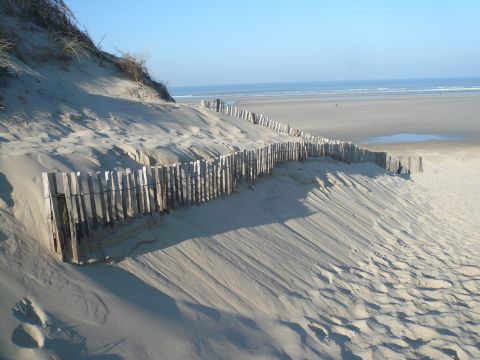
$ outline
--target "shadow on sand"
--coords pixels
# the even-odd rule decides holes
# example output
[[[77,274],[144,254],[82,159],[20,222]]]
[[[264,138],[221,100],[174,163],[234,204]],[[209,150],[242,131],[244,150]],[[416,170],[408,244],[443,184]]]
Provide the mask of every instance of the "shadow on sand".
[[[304,163],[294,163],[276,168],[272,177],[260,179],[253,188],[245,187],[226,199],[218,199],[200,206],[195,206],[175,211],[159,220],[157,225],[143,230],[126,244],[120,245],[114,251],[130,251],[129,257],[135,258],[147,253],[154,252],[171,247],[192,239],[207,242],[209,237],[236,230],[276,223],[282,223],[290,219],[306,217],[319,210],[307,199],[315,191],[328,195],[332,186],[352,186],[352,175],[373,178],[388,176],[384,170],[373,164],[356,164],[350,165],[326,159],[308,161]],[[152,324],[146,322],[141,324],[146,328],[160,322],[167,328],[171,326],[173,336],[189,337],[186,347],[196,343],[202,343],[202,356],[206,358],[221,358],[225,356],[218,344],[218,339],[232,347],[239,353],[247,357],[264,355],[280,359],[291,359],[258,319],[234,314],[201,304],[196,300],[177,300],[166,294],[140,276],[115,265],[100,264],[96,266],[88,266],[77,269],[107,292],[133,307],[140,307],[143,312],[150,314]],[[307,352],[317,358],[328,358],[327,354],[320,353],[317,346],[312,345],[312,336],[308,336],[306,329],[299,324],[287,321],[274,323],[276,327],[283,326],[297,336],[302,345]],[[357,359],[357,357],[342,347],[342,353],[345,359]],[[104,354],[115,352],[115,345]]]

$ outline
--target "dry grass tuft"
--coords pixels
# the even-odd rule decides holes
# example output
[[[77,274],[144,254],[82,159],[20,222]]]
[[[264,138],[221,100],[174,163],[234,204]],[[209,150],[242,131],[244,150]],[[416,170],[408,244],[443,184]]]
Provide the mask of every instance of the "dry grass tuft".
[[[139,54],[138,55],[130,53],[124,53],[116,60],[116,64],[120,71],[126,75],[132,80],[135,81],[140,82],[145,75],[149,73],[146,67],[146,56]]]
[[[4,39],[0,38],[0,67],[9,67],[10,65],[10,58],[9,53],[13,48],[13,44]]]
[[[120,71],[132,80],[143,84],[153,88],[162,99],[170,102],[174,102],[176,101],[172,98],[164,84],[153,79],[153,78],[150,74],[146,65],[146,58],[143,54],[121,53],[121,56],[113,59],[113,61]]]
[[[4,39],[0,38],[0,85],[4,85],[6,83],[10,68],[12,67],[12,65],[10,57],[10,53],[14,48],[13,44],[8,41]]]
[[[65,61],[69,61],[74,58],[78,61],[80,61],[81,57],[89,57],[92,50],[90,46],[76,36],[69,34],[66,35],[61,33],[56,32],[51,34],[51,39],[53,43],[58,49],[58,59]]]

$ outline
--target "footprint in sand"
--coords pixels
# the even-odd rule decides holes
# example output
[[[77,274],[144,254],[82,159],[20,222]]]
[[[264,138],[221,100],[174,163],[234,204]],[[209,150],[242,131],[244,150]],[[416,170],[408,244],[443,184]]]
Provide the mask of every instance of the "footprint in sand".
[[[46,314],[32,303],[30,299],[24,298],[16,304],[12,311],[15,317],[23,322],[16,327],[12,334],[12,342],[20,347],[27,348],[34,348],[43,347],[45,341],[45,337],[42,331],[42,327],[45,325],[47,318]]]
[[[34,325],[26,323],[27,324],[22,324],[18,326],[15,329],[12,334],[12,342],[18,346],[24,348],[38,348],[44,346],[45,338],[40,328]]]
[[[67,326],[46,313],[41,308],[28,298],[24,298],[16,303],[15,307],[12,310],[14,316],[21,322],[13,331],[11,336],[11,340],[16,346],[29,352],[31,358],[41,358],[64,359],[78,358],[80,355],[85,354],[85,339],[74,332],[72,327]]]
[[[34,305],[30,299],[25,298],[18,302],[17,302],[15,306],[12,310],[13,313],[16,318],[23,322],[26,322],[33,325],[39,326],[43,326],[47,322],[48,318],[46,314],[38,307]]]

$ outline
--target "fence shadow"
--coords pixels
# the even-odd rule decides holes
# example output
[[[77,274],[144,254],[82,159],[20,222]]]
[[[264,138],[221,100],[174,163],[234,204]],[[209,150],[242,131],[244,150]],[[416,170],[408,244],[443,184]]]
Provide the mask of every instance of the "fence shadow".
[[[260,178],[254,186],[243,185],[232,195],[227,198],[219,198],[199,206],[192,206],[173,211],[168,216],[160,217],[156,223],[140,231],[130,239],[118,245],[104,250],[107,257],[114,259],[120,259],[127,256],[132,257],[168,248],[192,239],[201,239],[208,242],[208,238],[228,232],[243,229],[278,223],[283,223],[291,219],[307,217],[317,210],[306,204],[304,200],[314,191],[328,192],[333,186],[351,186],[353,176],[359,176],[373,178],[384,176],[393,176],[380,167],[373,164],[347,164],[324,158],[316,160],[309,160],[303,163],[292,163],[275,167],[273,176]]]
[[[163,324],[163,329],[170,329],[170,338],[189,338],[185,344],[185,353],[195,350],[187,347],[199,342],[204,343],[207,353],[206,358],[224,358],[225,354],[215,345],[221,337],[228,344],[232,344],[236,352],[250,354],[255,350],[258,354],[269,354],[278,359],[291,359],[280,347],[276,346],[271,334],[262,328],[262,324],[254,318],[225,311],[193,301],[188,301],[176,299],[148,283],[141,277],[118,266],[108,266],[103,264],[98,266],[92,266],[77,268],[81,273],[95,283],[107,293],[120,299],[131,308],[140,308],[143,312],[148,313],[148,318],[142,318],[142,329],[153,329],[146,334],[153,334],[145,339],[143,343],[157,344],[163,344],[165,353],[171,354],[168,345],[168,338],[158,338],[158,324]],[[97,355],[99,359],[115,358],[117,352],[121,352],[121,341],[111,346],[106,345],[105,354]],[[134,325],[138,320],[134,311],[130,320]],[[87,354],[84,359],[96,359],[95,355],[91,357]],[[320,356],[314,348],[310,350]],[[128,320],[129,314],[123,314]],[[310,347],[309,343],[304,346]]]
[[[304,201],[313,192],[329,192],[334,186],[348,186],[348,181],[355,181],[351,177],[362,176],[371,179],[389,176],[384,170],[374,164],[346,164],[327,159],[322,159],[277,166],[272,177],[259,178],[254,187],[243,186],[235,193],[227,198],[220,198],[204,204],[174,211],[159,220],[158,224],[140,232],[128,242],[131,251],[129,256],[133,258],[178,245],[186,241],[195,240],[208,243],[209,238],[228,232],[265,225],[285,222],[290,219],[306,217],[318,211]],[[149,320],[142,325],[146,328],[160,322],[175,329],[174,336],[183,336],[187,333],[193,340],[207,344],[221,336],[228,344],[233,344],[237,351],[251,354],[252,349],[263,355],[269,354],[278,359],[291,359],[272,340],[272,335],[263,329],[263,324],[252,317],[236,314],[197,302],[177,299],[165,293],[139,275],[121,266],[112,266],[100,264],[96,266],[84,266],[76,269],[106,292],[121,299],[132,307],[139,307],[150,314]],[[302,327],[295,323],[280,322],[274,326],[284,326],[298,333],[302,345],[318,358],[322,358],[322,354],[312,346]],[[121,345],[110,350],[119,351]],[[209,354],[221,358],[223,354]],[[330,184],[325,187],[322,182]]]

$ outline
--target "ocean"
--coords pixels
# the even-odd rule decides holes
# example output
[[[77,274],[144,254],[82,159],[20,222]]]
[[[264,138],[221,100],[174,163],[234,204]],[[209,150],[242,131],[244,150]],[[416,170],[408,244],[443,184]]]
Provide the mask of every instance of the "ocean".
[[[230,99],[250,97],[306,96],[332,96],[391,95],[461,93],[480,93],[480,78],[444,78],[442,79],[414,79],[392,80],[373,80],[339,81],[300,82],[282,83],[246,84],[217,85],[176,87],[168,88],[177,101],[193,101],[205,98],[217,98]]]

